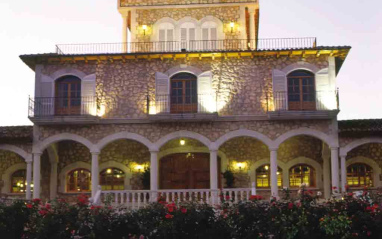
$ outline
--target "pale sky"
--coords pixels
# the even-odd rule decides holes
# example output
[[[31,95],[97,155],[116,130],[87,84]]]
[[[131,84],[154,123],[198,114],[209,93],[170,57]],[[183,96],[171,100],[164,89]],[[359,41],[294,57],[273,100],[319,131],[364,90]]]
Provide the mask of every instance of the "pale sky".
[[[340,103],[341,111],[338,119],[351,119],[382,118],[382,0],[261,0],[260,38],[309,37],[318,37],[318,45],[327,46],[349,45],[353,47],[345,62],[337,79],[337,83],[340,90]],[[122,21],[117,9],[117,0],[0,0],[0,68],[2,75],[0,82],[0,126],[13,125],[24,125],[31,124],[27,117],[28,103],[28,95],[34,95],[34,73],[19,59],[19,55],[24,54],[46,53],[55,51],[55,44],[70,43],[100,43],[121,42]]]

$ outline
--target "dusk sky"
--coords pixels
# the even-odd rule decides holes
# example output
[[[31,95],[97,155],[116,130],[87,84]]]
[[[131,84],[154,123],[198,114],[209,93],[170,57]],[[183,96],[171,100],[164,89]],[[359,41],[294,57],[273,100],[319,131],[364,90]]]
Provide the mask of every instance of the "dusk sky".
[[[337,79],[337,84],[340,90],[340,103],[341,111],[338,119],[349,119],[382,118],[382,7],[382,0],[322,0],[318,1],[306,0],[261,0],[260,5],[260,38],[309,37],[318,37],[318,45],[325,46],[340,46],[347,45],[353,46]],[[103,43],[120,42],[122,38],[121,17],[117,10],[117,0],[0,0],[0,18],[1,22],[0,33],[0,67],[2,75],[0,82],[0,126],[13,125],[24,125],[31,124],[27,117],[28,103],[28,95],[34,96],[34,72],[30,69],[19,59],[19,55],[24,54],[46,53],[55,51],[55,44],[70,43]]]

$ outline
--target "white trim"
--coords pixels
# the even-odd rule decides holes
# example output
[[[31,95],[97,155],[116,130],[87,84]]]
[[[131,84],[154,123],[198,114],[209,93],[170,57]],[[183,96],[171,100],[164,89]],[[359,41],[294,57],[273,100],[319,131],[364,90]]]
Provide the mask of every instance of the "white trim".
[[[91,166],[89,163],[81,162],[83,161],[78,161],[68,165],[62,169],[59,175],[59,193],[67,193],[67,189],[66,178],[67,174],[73,170],[78,169],[76,168],[81,168],[89,170],[90,173],[91,171]]]
[[[24,159],[26,161],[32,161],[32,154],[27,153],[27,152],[20,148],[19,147],[7,144],[0,144],[0,150],[9,151],[14,153],[18,155]]]
[[[118,140],[124,139],[129,140],[133,140],[138,142],[144,145],[151,151],[156,149],[154,144],[151,141],[144,137],[140,135],[134,133],[124,132],[120,132],[105,137],[98,142],[95,147],[97,149],[100,151],[106,146],[111,143]]]
[[[56,143],[60,141],[64,141],[69,140],[77,142],[82,144],[88,148],[91,152],[96,151],[94,152],[99,152],[99,151],[96,146],[87,139],[81,136],[75,134],[67,133],[62,133],[50,137],[46,139],[45,140],[35,144],[33,148],[33,153],[38,153],[42,154],[43,151],[50,145]]]
[[[317,74],[316,73],[321,70],[316,66],[307,62],[302,61],[289,65],[281,70],[282,71],[287,75],[294,71],[299,70],[306,70],[312,72],[313,74]]]
[[[239,130],[233,131],[226,134],[222,136],[210,146],[214,149],[217,149],[221,147],[224,143],[231,139],[239,137],[249,137],[254,138],[260,141],[266,145],[269,147],[267,148],[272,148],[273,144],[274,144],[272,140],[266,136],[258,132],[250,130],[245,129],[241,129]]]
[[[320,131],[314,129],[304,128],[298,128],[300,129],[295,129],[287,132],[277,138],[273,143],[273,147],[278,148],[282,143],[290,138],[301,135],[305,135],[314,137],[319,139],[325,142],[329,147],[334,148],[338,148],[338,143],[335,139],[335,138],[328,135]]]
[[[370,137],[371,138],[366,138],[358,139],[348,144],[340,149],[340,154],[341,156],[345,156],[352,150],[356,148],[365,144],[375,143],[382,144],[382,138],[378,138]]]
[[[254,182],[256,183],[256,170],[260,167],[264,165],[270,165],[270,159],[268,158],[263,159],[259,160],[252,164],[249,170],[250,181],[251,183]],[[287,186],[285,180],[285,173],[287,170],[286,164],[283,162],[279,160],[277,160],[277,165],[282,171],[282,179],[283,185],[281,186]],[[270,191],[270,187],[268,188],[258,188],[261,189],[269,189]]]
[[[155,146],[157,150],[155,151],[159,151],[160,148],[165,144],[171,140],[181,138],[189,138],[197,140],[202,143],[208,148],[210,149],[211,141],[206,137],[200,134],[194,132],[181,130],[183,131],[178,131],[168,134],[157,141],[156,140]]]
[[[82,80],[84,78],[88,75],[78,69],[70,68],[65,68],[63,69],[57,70],[57,71],[49,75],[53,80],[54,81],[55,81],[60,78],[64,76],[72,76],[70,75],[77,77]]]
[[[355,157],[350,159],[346,161],[346,169],[347,171],[347,167],[353,164],[359,163],[368,165],[369,166],[373,169],[373,182],[375,182],[373,186],[374,187],[376,188],[380,186],[381,185],[381,181],[379,177],[379,176],[382,173],[381,168],[377,162],[376,162],[372,159],[362,156],[357,156]],[[347,172],[346,170],[345,172]]]
[[[197,77],[203,73],[203,71],[198,68],[192,66],[184,65],[178,65],[180,66],[173,67],[169,69],[169,70],[164,73],[165,74],[169,76],[169,79],[175,75],[179,73],[189,73],[194,75]]]
[[[100,177],[100,172],[108,168],[116,168],[123,171],[125,173],[124,184],[125,189],[123,190],[131,190],[131,186],[130,181],[132,178],[132,174],[130,169],[125,165],[121,163],[114,161],[108,161],[101,164],[100,163],[99,170],[99,175]]]
[[[11,186],[11,178],[12,174],[19,170],[26,170],[27,168],[27,167],[26,163],[20,163],[13,165],[5,170],[3,174],[2,175],[2,179],[4,183],[4,185],[2,188],[1,192],[4,194],[12,193],[11,192],[10,188]],[[16,196],[16,193],[15,194]]]

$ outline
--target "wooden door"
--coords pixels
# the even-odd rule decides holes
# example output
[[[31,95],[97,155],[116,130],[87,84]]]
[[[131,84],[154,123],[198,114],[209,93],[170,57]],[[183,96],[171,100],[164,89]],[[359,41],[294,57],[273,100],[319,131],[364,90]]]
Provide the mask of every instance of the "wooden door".
[[[56,86],[55,109],[55,115],[79,115],[81,111],[81,80],[75,77],[66,77],[60,80],[57,80]]]
[[[312,110],[310,111],[316,110],[316,102],[315,83],[313,74],[305,71],[298,71],[291,73],[288,77],[288,109],[291,110]]]
[[[210,155],[207,153],[182,153],[180,154],[175,154],[167,156],[161,159],[160,164],[160,189],[206,189],[210,188],[210,174],[209,170]],[[219,178],[219,186],[221,181]],[[218,170],[218,176],[220,173]]]
[[[197,78],[193,75],[186,73],[182,73],[175,76],[171,79],[171,100],[170,98],[171,104],[171,113],[197,113]]]

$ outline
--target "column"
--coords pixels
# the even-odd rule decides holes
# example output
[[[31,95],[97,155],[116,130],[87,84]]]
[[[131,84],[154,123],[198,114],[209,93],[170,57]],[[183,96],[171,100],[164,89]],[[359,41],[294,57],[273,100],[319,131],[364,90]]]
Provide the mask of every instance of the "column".
[[[97,192],[99,183],[99,163],[98,159],[100,152],[91,152],[92,156],[92,160],[91,175],[91,184],[92,188],[91,193],[93,200]]]
[[[41,183],[40,185],[41,179],[40,171],[41,169],[41,153],[36,153],[34,154],[33,155],[33,183],[34,185],[33,198],[40,198],[40,197]]]
[[[329,199],[331,195],[331,191],[330,184],[331,186],[330,179],[330,156],[326,157],[323,157],[323,181],[324,197],[327,199]]]
[[[57,184],[58,180],[57,175],[57,169],[58,163],[56,162],[52,162],[51,165],[50,183],[50,199],[52,200],[56,198],[57,196]]]
[[[156,202],[157,200],[158,180],[158,151],[150,151],[151,156],[150,159],[150,190],[154,192],[151,192],[151,200],[152,202]]]
[[[248,8],[249,12],[250,24],[249,23],[250,31],[250,38],[251,48],[254,49],[256,48],[255,44],[256,44],[255,38],[256,40],[255,21],[255,9],[253,8]]]
[[[212,200],[212,204],[216,204],[214,203],[217,202],[218,198],[218,169],[217,154],[217,150],[210,150],[210,188],[212,191],[211,196]]]
[[[273,148],[275,149],[270,149],[270,163],[271,181],[271,196],[276,197],[278,197],[278,193],[277,176],[277,148]]]
[[[346,161],[346,155],[342,155],[341,158],[341,189],[343,193],[344,191],[345,193],[346,189],[345,187],[347,183],[347,179],[346,175],[347,177]]]
[[[339,192],[339,170],[338,153],[338,147],[332,147],[331,150],[331,162],[332,180],[332,188],[336,187]]]
[[[26,178],[27,183],[26,194],[26,199],[29,200],[30,200],[32,196],[31,193],[32,176],[32,162],[34,161],[30,160],[27,160],[26,163],[27,163]]]
[[[128,28],[127,24],[128,24],[127,22],[128,18],[127,20],[127,15],[122,15],[123,22],[122,27],[123,25],[122,34],[122,38],[123,48],[123,52],[127,52],[127,26]]]

